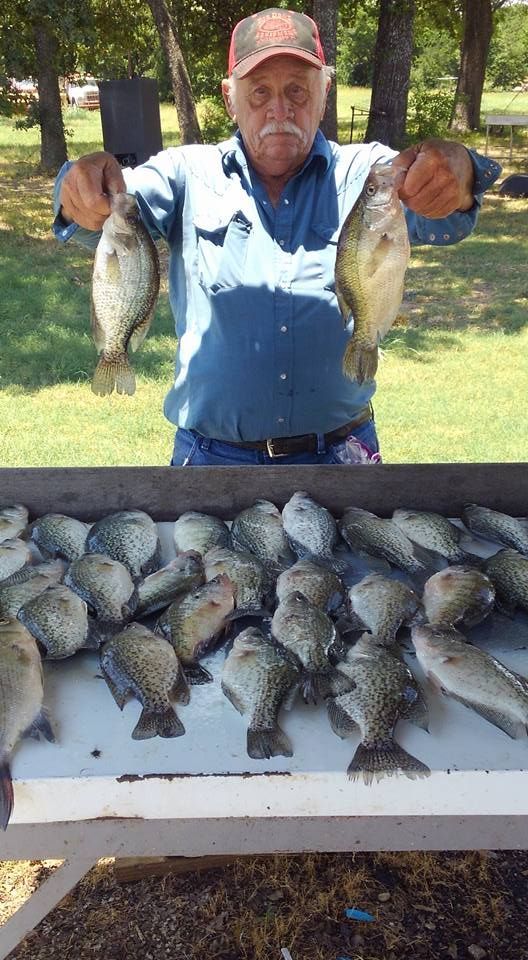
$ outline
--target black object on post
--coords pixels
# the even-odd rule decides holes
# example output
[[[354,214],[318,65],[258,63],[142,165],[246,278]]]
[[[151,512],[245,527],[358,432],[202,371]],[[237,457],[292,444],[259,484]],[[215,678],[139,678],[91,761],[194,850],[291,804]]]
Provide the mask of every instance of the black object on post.
[[[505,178],[499,190],[499,194],[520,198],[528,198],[528,175],[518,174],[514,174]]]
[[[114,154],[121,166],[135,167],[163,148],[157,83],[155,79],[138,77],[130,79],[103,81],[99,81],[100,107],[104,149]]]

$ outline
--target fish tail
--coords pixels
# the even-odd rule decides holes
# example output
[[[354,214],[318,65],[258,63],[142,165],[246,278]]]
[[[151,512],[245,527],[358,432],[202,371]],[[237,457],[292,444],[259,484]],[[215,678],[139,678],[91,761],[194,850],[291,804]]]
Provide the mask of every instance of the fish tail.
[[[14,798],[10,767],[6,759],[0,758],[0,828],[5,831],[7,828],[12,812],[14,803]]]
[[[360,345],[352,338],[347,344],[343,358],[343,373],[350,379],[355,380],[359,383],[374,379],[378,365],[378,350],[377,346],[366,348]]]
[[[141,714],[138,722],[132,733],[132,738],[136,740],[148,739],[158,735],[164,738],[169,738],[181,736],[185,733],[185,729],[181,721],[172,706],[168,706],[165,710],[161,711],[146,707],[144,707]]]
[[[109,359],[103,354],[100,358],[93,376],[92,385],[92,391],[99,396],[110,395],[115,388],[117,393],[130,395],[134,394],[136,385],[134,372],[129,362],[127,353],[123,352],[115,358]]]
[[[360,743],[347,770],[349,779],[354,780],[363,777],[365,784],[371,784],[374,779],[378,780],[385,776],[390,776],[396,773],[403,773],[411,779],[429,776],[430,770],[426,765],[408,753],[393,740],[389,739],[366,744]]]
[[[282,756],[289,757],[293,756],[293,749],[290,740],[277,724],[267,729],[253,729],[250,727],[247,732],[247,752],[249,756],[254,759],[268,759],[275,756]]]
[[[183,671],[188,685],[200,685],[206,683],[212,682],[213,678],[210,672],[205,668],[196,663],[188,664],[183,665]]]

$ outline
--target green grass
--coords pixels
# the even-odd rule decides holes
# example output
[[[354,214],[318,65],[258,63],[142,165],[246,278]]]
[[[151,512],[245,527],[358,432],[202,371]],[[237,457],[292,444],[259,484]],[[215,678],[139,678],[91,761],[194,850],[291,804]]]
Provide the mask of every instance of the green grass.
[[[135,397],[96,398],[89,390],[96,357],[89,330],[90,255],[74,244],[58,245],[50,234],[52,181],[38,176],[39,145],[36,131],[17,131],[10,120],[0,119],[0,418],[0,463],[6,466],[164,464],[169,461],[174,428],[162,417],[162,400],[171,382],[176,343],[165,289],[161,293],[151,333],[134,360],[138,382]],[[385,340],[375,407],[385,460],[404,462],[528,460],[528,429],[525,411],[528,392],[528,259],[527,202],[499,197],[495,189],[487,199],[476,234],[454,248],[415,248],[407,277],[403,315]],[[65,116],[71,158],[102,148],[100,114],[67,110]],[[348,143],[351,104],[368,109],[370,90],[339,87],[340,140]],[[504,173],[528,169],[528,134],[524,129],[516,130],[513,163],[505,162]],[[161,105],[164,145],[179,142],[175,108]],[[504,110],[514,94],[485,93],[482,112]],[[492,156],[502,156],[509,150],[509,131],[495,131],[490,147]],[[511,110],[528,112],[528,93],[511,103]],[[356,117],[354,139],[361,139],[367,117]],[[484,137],[474,134],[470,142],[483,149]]]

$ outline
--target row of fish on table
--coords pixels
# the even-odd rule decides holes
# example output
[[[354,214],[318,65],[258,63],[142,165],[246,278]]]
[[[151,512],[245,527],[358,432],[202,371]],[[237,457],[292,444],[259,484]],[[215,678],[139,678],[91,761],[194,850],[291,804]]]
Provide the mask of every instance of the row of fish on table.
[[[528,725],[528,681],[467,640],[463,631],[482,621],[496,605],[511,616],[517,607],[528,611],[528,529],[523,521],[475,503],[466,506],[461,519],[471,533],[496,545],[487,560],[461,549],[462,528],[439,514],[397,508],[390,520],[351,505],[339,520],[306,493],[298,490],[280,511],[271,501],[259,500],[240,512],[230,524],[215,516],[192,511],[180,515],[172,526],[176,558],[163,567],[158,527],[141,509],[111,513],[91,525],[63,514],[48,514],[28,523],[28,510],[20,504],[0,508],[0,826],[6,827],[14,805],[9,758],[22,735],[54,737],[44,706],[41,657],[60,660],[82,649],[99,649],[101,671],[119,708],[133,695],[143,708],[132,738],[180,737],[185,731],[174,704],[189,702],[191,687],[214,679],[199,661],[226,637],[231,641],[221,674],[222,691],[247,721],[247,750],[249,757],[293,756],[293,745],[277,721],[282,707],[290,708],[299,693],[307,703],[325,702],[331,727],[341,738],[359,730],[360,740],[347,774],[368,782],[399,771],[412,778],[430,773],[426,765],[399,746],[392,736],[399,717],[428,729],[425,698],[396,641],[406,627],[422,669],[436,688],[472,708],[514,738]]]

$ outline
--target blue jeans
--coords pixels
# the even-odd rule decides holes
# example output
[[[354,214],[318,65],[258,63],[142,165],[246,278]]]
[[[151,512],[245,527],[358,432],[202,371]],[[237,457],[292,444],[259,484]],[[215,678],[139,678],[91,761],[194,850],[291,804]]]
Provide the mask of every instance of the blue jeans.
[[[171,466],[203,465],[228,466],[256,465],[327,464],[343,464],[338,455],[338,449],[345,441],[339,441],[326,447],[323,434],[320,438],[320,452],[309,452],[272,458],[264,451],[240,448],[215,439],[203,437],[194,431],[179,427],[176,435]],[[373,453],[380,452],[374,421],[370,420],[355,429],[354,436]]]

